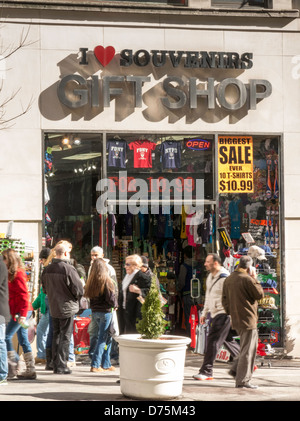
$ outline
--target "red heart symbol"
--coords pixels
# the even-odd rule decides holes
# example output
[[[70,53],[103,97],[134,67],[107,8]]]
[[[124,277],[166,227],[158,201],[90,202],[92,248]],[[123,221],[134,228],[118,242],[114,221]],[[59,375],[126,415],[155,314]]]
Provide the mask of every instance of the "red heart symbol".
[[[113,59],[115,55],[115,51],[114,47],[110,46],[109,46],[105,48],[102,46],[96,46],[94,49],[94,54],[97,59],[104,68],[107,64],[109,64],[112,59]]]

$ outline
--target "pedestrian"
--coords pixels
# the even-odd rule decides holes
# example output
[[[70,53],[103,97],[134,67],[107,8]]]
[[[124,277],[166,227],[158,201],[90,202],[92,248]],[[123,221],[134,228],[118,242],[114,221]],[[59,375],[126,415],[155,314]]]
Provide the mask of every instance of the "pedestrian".
[[[115,282],[110,278],[106,262],[102,259],[98,258],[93,261],[91,270],[85,288],[85,297],[90,298],[90,305],[92,312],[92,321],[98,327],[97,340],[92,357],[90,371],[93,372],[113,371],[116,369],[111,364],[110,355],[112,340],[109,331],[110,324],[112,319],[112,310],[117,308],[117,297],[115,285]]]
[[[90,253],[91,257],[91,261],[90,266],[88,272],[89,277],[94,260],[99,258],[103,259],[107,266],[108,271],[110,278],[114,280],[117,291],[118,291],[118,284],[115,269],[109,263],[110,259],[104,258],[104,253],[103,248],[99,246],[96,246],[92,248]],[[88,330],[90,341],[89,352],[89,356],[91,360],[92,360],[95,347],[97,343],[98,339],[98,333],[99,331],[97,323],[94,322],[92,318],[88,326]],[[113,342],[112,349],[113,354],[112,356],[117,363],[118,359],[118,345],[113,338]]]
[[[151,277],[151,280],[154,276],[156,283],[156,284],[159,290],[160,290],[160,285],[159,281],[157,277],[153,272],[150,267],[149,262],[149,258],[148,260],[147,256],[142,255],[141,258],[142,262],[141,271]]]
[[[7,249],[2,252],[3,260],[6,265],[8,272],[9,304],[11,317],[6,329],[6,338],[5,338],[7,349],[10,372],[8,378],[12,378],[16,376],[20,379],[29,380],[36,379],[36,375],[35,364],[32,349],[28,337],[28,330],[21,326],[26,323],[26,319],[29,319],[32,313],[32,307],[29,298],[29,294],[27,284],[27,276],[21,259],[18,253],[13,249]],[[18,354],[14,349],[12,338],[17,332],[18,341],[23,350],[26,369],[24,373],[18,374],[17,369],[17,365],[20,359]]]
[[[218,254],[211,253],[207,255],[204,266],[209,273],[206,282],[206,290],[204,306],[200,319],[200,324],[205,324],[209,312],[210,313],[211,323],[207,339],[207,346],[203,362],[198,374],[193,376],[194,379],[199,380],[213,380],[213,365],[218,352],[222,345],[224,345],[234,359],[238,356],[240,349],[239,344],[234,340],[231,328],[231,321],[222,304],[222,294],[224,281],[229,274],[227,270],[221,265],[221,260]]]
[[[8,283],[8,272],[2,256],[0,256],[0,385],[7,385],[8,367],[7,348],[5,340],[6,325],[10,318],[9,302]]]
[[[96,246],[92,248],[90,253],[91,255],[91,261],[89,270],[88,275],[89,275],[93,261],[96,259],[100,258],[104,260],[107,266],[109,275],[111,279],[113,279],[116,283],[117,281],[116,272],[114,268],[109,264],[110,260],[106,258],[104,258],[104,253],[103,248],[99,246]]]
[[[46,266],[42,274],[42,284],[44,292],[47,294],[53,327],[52,350],[53,372],[59,374],[70,374],[71,370],[67,366],[70,343],[73,332],[73,323],[75,314],[79,311],[79,301],[83,294],[83,286],[79,276],[74,266],[69,263],[71,247],[70,243],[66,242],[62,242],[55,247],[55,257],[50,264]]]
[[[125,333],[137,333],[136,326],[137,319],[141,319],[141,308],[143,299],[144,299],[149,291],[151,284],[151,277],[149,274],[143,273],[141,269],[142,265],[142,258],[137,254],[126,256],[125,263],[125,268],[126,274],[123,280],[119,293],[118,302],[119,300],[118,313],[118,318],[120,334]]]
[[[48,333],[46,341],[46,348],[45,352],[46,356],[46,363],[45,370],[49,371],[53,371],[52,350],[53,328],[52,318],[51,316],[49,304],[47,294],[45,300],[46,305],[49,310],[49,326]],[[65,244],[71,254],[72,249],[72,244],[65,240],[60,240],[53,249],[52,248],[48,257],[44,263],[44,267],[48,266],[52,261],[56,257],[55,248],[61,244]],[[69,348],[68,364],[67,362],[68,367],[76,366],[76,360],[74,350],[74,338],[72,333],[70,341]],[[78,270],[78,266],[74,259],[70,258],[69,262],[74,266],[76,270],[80,277],[82,283],[84,286],[85,281],[84,277],[85,273],[84,269],[80,264],[80,270]]]
[[[37,364],[41,363],[42,364],[46,363],[46,343],[49,330],[49,310],[46,299],[46,296],[41,286],[40,292],[37,298],[33,301],[32,306],[34,310],[40,309],[41,316],[37,325],[36,334],[37,355],[35,359],[35,363]],[[41,276],[43,269],[46,261],[50,254],[51,249],[46,247],[41,250],[39,255],[40,265],[40,270],[39,272]]]
[[[222,303],[227,314],[231,316],[232,326],[237,332],[240,338],[240,354],[237,360],[233,364],[230,374],[234,375],[237,388],[244,388],[257,389],[257,386],[251,384],[252,374],[254,370],[256,353],[258,344],[258,333],[257,329],[258,315],[258,302],[264,295],[263,289],[260,284],[256,279],[255,270],[252,266],[252,258],[249,256],[241,256],[237,269],[225,280],[222,297]]]
[[[191,335],[191,326],[189,321],[191,308],[195,302],[191,296],[191,282],[190,282],[193,277],[193,261],[192,263],[193,250],[192,246],[186,246],[183,251],[184,255],[184,262],[180,265],[178,277],[177,282],[177,290],[181,293],[181,297],[183,302],[183,309],[185,322],[186,334],[189,338]]]

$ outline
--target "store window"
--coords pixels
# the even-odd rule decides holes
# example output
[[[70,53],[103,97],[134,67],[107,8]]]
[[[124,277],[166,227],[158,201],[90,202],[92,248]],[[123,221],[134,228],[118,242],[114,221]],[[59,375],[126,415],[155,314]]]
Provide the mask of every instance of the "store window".
[[[265,298],[259,302],[259,319],[258,328],[260,343],[274,347],[282,346],[281,299],[282,292],[281,281],[281,261],[282,257],[281,242],[281,233],[280,184],[280,137],[258,136],[236,136],[218,135],[218,188],[219,192],[218,209],[219,218],[218,225],[222,232],[220,236],[220,254],[227,269],[232,272],[238,263],[240,256],[247,254],[252,256],[258,279],[264,288]]]
[[[45,240],[47,246],[53,246],[60,240],[65,239],[71,242],[73,246],[72,257],[81,264],[88,268],[90,261],[90,251],[93,245],[101,244],[101,217],[96,210],[96,185],[101,176],[102,166],[102,136],[98,134],[76,134],[46,133],[45,138],[45,158],[44,162],[45,182]]]

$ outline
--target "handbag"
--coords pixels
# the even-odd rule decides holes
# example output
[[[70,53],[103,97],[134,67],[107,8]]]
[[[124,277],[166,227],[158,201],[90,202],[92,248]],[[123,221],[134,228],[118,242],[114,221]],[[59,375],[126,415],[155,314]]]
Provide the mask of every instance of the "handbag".
[[[117,317],[116,310],[112,310],[112,316],[111,321],[109,327],[109,333],[111,337],[114,337],[119,336],[119,329]]]

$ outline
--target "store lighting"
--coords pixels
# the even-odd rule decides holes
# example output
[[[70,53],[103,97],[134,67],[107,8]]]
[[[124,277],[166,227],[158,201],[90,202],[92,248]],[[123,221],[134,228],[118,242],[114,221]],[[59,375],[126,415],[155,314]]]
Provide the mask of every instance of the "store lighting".
[[[74,145],[78,146],[79,145],[81,144],[81,139],[77,136],[75,136],[73,141]]]
[[[69,144],[69,139],[66,135],[62,140],[62,144],[66,146]]]

